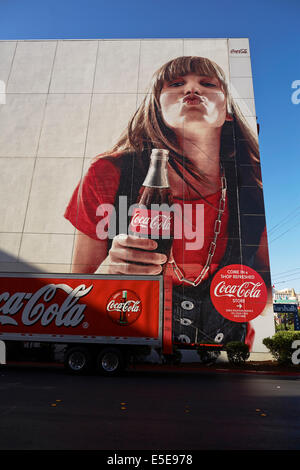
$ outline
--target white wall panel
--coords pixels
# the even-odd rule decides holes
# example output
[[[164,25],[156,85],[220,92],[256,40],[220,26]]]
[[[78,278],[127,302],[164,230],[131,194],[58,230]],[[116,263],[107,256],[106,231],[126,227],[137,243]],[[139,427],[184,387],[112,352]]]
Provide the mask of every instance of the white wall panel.
[[[136,93],[137,89],[140,47],[140,41],[130,40],[116,41],[101,41],[99,47],[96,73],[95,78],[94,93]]]
[[[17,45],[15,56],[8,84],[7,91],[11,93],[47,93],[49,86],[56,46],[56,41],[20,41]]]
[[[84,154],[91,96],[88,94],[49,94],[46,107],[45,118],[43,125],[38,153],[38,156],[45,157],[82,157]]]
[[[201,40],[193,39],[184,39],[184,55],[189,56],[196,56],[205,57],[217,63],[223,70],[228,80],[229,78],[228,53],[227,50],[227,39],[205,39]]]
[[[0,262],[0,272],[5,273],[9,272],[14,273],[32,272],[36,272],[36,268],[32,265],[26,262],[20,262],[18,261],[14,262],[10,262],[2,261],[4,262]]]
[[[0,156],[31,157],[36,155],[45,107],[45,104],[47,95],[43,94],[8,94],[6,97],[6,104],[0,106]]]
[[[251,323],[255,331],[255,335],[253,347],[253,351],[262,352],[270,352],[262,343],[263,339],[267,336],[272,336],[276,331],[272,332],[271,328],[274,327],[274,320],[273,303],[268,302],[265,309],[263,314],[255,318]]]
[[[175,40],[165,39],[160,40],[141,40],[141,46],[140,63],[138,92],[142,93],[146,91],[149,85],[153,73],[160,67],[170,60],[183,55],[183,40],[181,39]]]
[[[235,103],[237,104],[244,116],[256,116],[255,104],[254,99],[235,99]]]
[[[24,231],[34,233],[73,233],[75,229],[63,216],[70,198],[81,176],[83,159],[75,158],[38,158],[35,167]]]
[[[250,57],[239,57],[241,58],[234,57],[230,57],[229,61],[230,67],[230,76],[233,77],[251,77],[252,73]]]
[[[136,109],[136,93],[131,94],[123,93],[118,94],[97,94],[93,95],[89,129],[87,141],[86,157],[92,157],[111,148],[125,128],[127,127],[129,120]]]
[[[92,92],[95,69],[98,43],[98,41],[59,41],[56,54],[53,70],[50,88],[50,93],[90,93]]]
[[[82,173],[82,176],[84,176],[88,170],[94,159],[94,156],[93,158],[87,157],[84,159]]]
[[[24,233],[21,241],[20,260],[23,259],[30,263],[43,263],[68,264],[71,262],[71,258],[73,243],[73,235],[53,234],[29,234]]]
[[[21,233],[0,233],[0,271],[1,269],[1,263],[5,262],[7,263],[12,262],[18,258],[18,253],[20,245],[21,237]]]
[[[141,105],[145,97],[147,96],[146,93],[138,93],[137,98],[136,104],[137,108]]]
[[[70,273],[70,264],[47,263],[35,263],[27,264],[19,262],[19,270],[23,272],[33,272],[38,271],[42,273]]]
[[[0,232],[22,232],[31,182],[34,164],[34,158],[1,158],[0,161],[1,168],[0,177],[0,215],[1,213],[0,228]]]
[[[230,81],[230,87],[233,98],[244,99],[254,99],[253,85],[251,77],[232,77]]]
[[[257,121],[256,117],[252,116],[245,116],[246,119],[248,123],[256,135],[257,133],[258,135],[257,128]]]
[[[4,81],[7,86],[7,82],[11,68],[14,55],[16,47],[16,42],[14,41],[8,41],[6,42],[0,42],[0,80]]]
[[[26,261],[19,259],[18,262],[0,262],[0,272],[23,273],[70,273],[70,264],[44,263],[30,263]]]

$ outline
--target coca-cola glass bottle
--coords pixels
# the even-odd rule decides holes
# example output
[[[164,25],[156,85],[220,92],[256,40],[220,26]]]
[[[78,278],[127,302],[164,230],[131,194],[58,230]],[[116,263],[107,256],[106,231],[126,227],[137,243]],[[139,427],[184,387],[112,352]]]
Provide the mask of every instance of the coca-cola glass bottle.
[[[162,149],[153,149],[151,154],[148,172],[141,188],[139,197],[133,213],[129,227],[129,232],[131,235],[154,239],[158,244],[156,252],[165,254],[169,257],[172,245],[174,234],[174,214],[171,208],[173,200],[168,178],[168,171],[167,167],[169,155],[169,151]]]

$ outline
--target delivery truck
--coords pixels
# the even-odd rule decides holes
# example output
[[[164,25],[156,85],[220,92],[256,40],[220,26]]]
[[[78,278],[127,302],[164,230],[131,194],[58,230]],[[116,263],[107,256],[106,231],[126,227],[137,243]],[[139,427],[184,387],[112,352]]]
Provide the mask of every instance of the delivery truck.
[[[70,371],[77,374],[82,373],[94,367],[104,374],[109,375],[117,374],[125,367],[128,360],[145,347],[158,349],[167,356],[173,355],[172,337],[172,285],[165,276],[122,276],[63,274],[24,274],[1,274],[0,279],[1,284],[0,295],[0,336],[2,356],[4,344],[9,351],[10,345],[30,344],[64,346],[64,365]]]

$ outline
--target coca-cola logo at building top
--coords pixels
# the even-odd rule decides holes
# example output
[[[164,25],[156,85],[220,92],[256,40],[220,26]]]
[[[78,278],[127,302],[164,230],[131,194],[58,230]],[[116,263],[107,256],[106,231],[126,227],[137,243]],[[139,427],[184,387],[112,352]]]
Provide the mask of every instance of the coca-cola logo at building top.
[[[221,269],[214,277],[211,284],[210,291],[212,301],[216,309],[221,315],[230,320],[236,322],[247,322],[252,320],[262,313],[267,303],[267,288],[261,276],[251,268],[247,266],[237,264],[227,266]]]
[[[108,316],[113,322],[118,324],[122,326],[126,326],[132,324],[138,319],[141,314],[142,310],[142,303],[140,299],[137,294],[133,291],[124,289],[125,290],[119,290],[116,292],[108,299],[106,308]]]
[[[230,52],[232,54],[247,54],[248,52],[249,51],[245,48],[241,48],[243,49],[231,49]]]

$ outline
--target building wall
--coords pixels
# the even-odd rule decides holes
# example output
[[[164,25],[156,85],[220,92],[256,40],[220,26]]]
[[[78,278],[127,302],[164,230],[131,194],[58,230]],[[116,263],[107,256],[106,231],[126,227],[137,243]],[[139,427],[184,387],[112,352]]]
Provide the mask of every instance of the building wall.
[[[0,41],[0,67],[1,93],[0,106],[0,210],[1,214],[0,231],[0,272],[31,272],[70,273],[74,243],[75,229],[63,216],[67,204],[76,185],[89,166],[92,158],[111,147],[128,123],[129,118],[136,109],[144,95],[153,71],[171,59],[183,55],[195,55],[208,57],[222,67],[228,79],[233,97],[253,129],[257,133],[249,41],[243,39],[163,39],[101,40],[72,40]],[[270,320],[261,317],[256,321],[263,326],[261,331],[265,331],[265,323]],[[258,332],[257,341],[261,341]]]
[[[73,189],[87,168],[91,159],[111,146],[127,124],[129,117],[139,104],[153,71],[168,60],[181,55],[201,55],[212,59],[220,65],[230,80],[232,94],[255,131],[256,121],[248,39],[156,39],[152,40],[80,40],[38,41],[0,41],[0,78],[6,87],[5,104],[0,104],[0,157],[1,161],[0,208],[2,216],[0,226],[0,271],[29,271],[35,268],[48,272],[69,272],[74,240],[74,229],[62,216]],[[243,54],[234,52],[243,48],[249,52]]]

